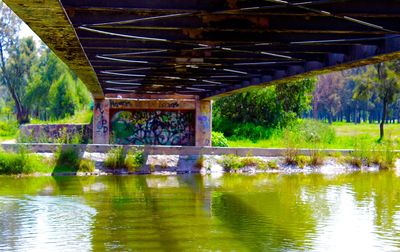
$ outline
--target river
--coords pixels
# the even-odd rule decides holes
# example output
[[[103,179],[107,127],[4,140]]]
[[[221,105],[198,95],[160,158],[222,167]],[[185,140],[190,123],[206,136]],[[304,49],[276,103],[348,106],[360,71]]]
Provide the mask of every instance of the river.
[[[400,251],[400,179],[395,172],[354,172],[340,175],[306,174],[264,174],[252,175],[228,174],[217,176],[186,175],[168,176],[155,175],[135,176],[62,177],[0,177],[0,236],[0,251],[210,251]]]

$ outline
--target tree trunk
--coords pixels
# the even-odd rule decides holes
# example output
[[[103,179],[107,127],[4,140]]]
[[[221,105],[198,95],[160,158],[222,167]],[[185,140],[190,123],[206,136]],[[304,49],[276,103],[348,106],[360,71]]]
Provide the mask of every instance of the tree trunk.
[[[30,122],[29,115],[29,110],[23,107],[20,109],[18,106],[17,109],[17,120],[20,125],[23,124],[29,123]]]
[[[383,99],[383,106],[382,117],[380,125],[380,136],[379,141],[383,140],[384,136],[384,126],[386,119],[387,115],[387,111],[388,101],[386,95],[385,96]]]

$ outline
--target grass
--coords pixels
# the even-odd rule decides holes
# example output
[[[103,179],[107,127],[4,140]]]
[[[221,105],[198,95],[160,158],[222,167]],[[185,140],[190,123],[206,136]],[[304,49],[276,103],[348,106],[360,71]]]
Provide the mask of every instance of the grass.
[[[118,146],[109,150],[110,151],[106,154],[106,158],[104,162],[104,163],[107,168],[114,169],[118,169],[125,168],[125,158],[126,154],[124,149],[122,146]]]
[[[331,141],[328,141],[324,139],[319,144],[321,148],[328,149],[352,149],[361,141],[367,145],[372,145],[376,144],[379,138],[379,124],[357,124],[357,125],[350,123],[335,123],[328,127],[334,130],[335,135]],[[249,139],[228,138],[228,143],[229,147],[243,147],[266,148],[286,148],[285,135],[283,131],[282,133],[274,134],[268,139],[264,139],[253,141]],[[390,138],[396,142],[400,143],[400,124],[389,124],[385,126],[385,130],[386,138]],[[298,148],[315,148],[315,141],[311,139],[307,140],[298,141]]]
[[[145,160],[144,153],[143,151],[133,147],[133,148],[130,149],[126,155],[124,162],[124,166],[131,172],[136,172],[140,171],[140,170],[143,165]]]
[[[10,120],[6,120],[4,121],[0,121],[0,142],[2,141],[14,139],[18,132],[18,124],[16,121]]]
[[[53,169],[53,163],[51,159],[46,159],[41,156],[34,154],[29,153],[24,149],[20,149],[17,153],[9,152],[5,152],[4,150],[0,150],[0,174],[6,174],[10,175],[15,174],[29,174],[37,172],[42,173],[50,173]]]
[[[31,124],[87,124],[91,122],[93,114],[93,110],[81,110],[83,111],[78,111],[72,116],[67,117],[62,119],[56,119],[52,120],[44,121],[37,119],[32,119],[30,123]]]

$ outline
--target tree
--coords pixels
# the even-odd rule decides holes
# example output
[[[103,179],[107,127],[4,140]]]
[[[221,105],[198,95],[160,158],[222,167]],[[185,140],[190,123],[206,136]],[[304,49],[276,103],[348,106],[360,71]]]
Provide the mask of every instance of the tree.
[[[21,90],[18,87],[18,83],[14,83],[23,73],[19,71],[22,70],[23,66],[17,67],[15,59],[16,56],[21,56],[20,43],[18,36],[21,22],[15,14],[0,0],[0,80],[1,84],[5,86],[10,94],[15,103],[18,121],[22,123],[27,121],[28,112],[26,108],[25,108],[19,95]],[[14,56],[14,63],[9,62]],[[13,75],[18,74],[18,77]],[[27,43],[26,46],[30,46]],[[25,47],[23,50],[28,48]]]
[[[387,119],[388,113],[388,109],[389,105],[395,102],[397,98],[400,93],[400,79],[398,73],[396,72],[399,61],[392,62],[380,63],[368,68],[363,75],[356,79],[357,85],[354,97],[369,100],[375,93],[377,99],[382,103],[382,107],[380,125],[380,140],[384,139],[384,125]]]
[[[213,124],[216,130],[221,131],[228,136],[232,134],[232,124],[249,124],[273,128],[276,127],[285,127],[295,119],[300,116],[305,112],[310,109],[311,93],[315,86],[316,80],[311,78],[264,88],[260,88],[226,97],[220,99],[215,102],[213,106]]]

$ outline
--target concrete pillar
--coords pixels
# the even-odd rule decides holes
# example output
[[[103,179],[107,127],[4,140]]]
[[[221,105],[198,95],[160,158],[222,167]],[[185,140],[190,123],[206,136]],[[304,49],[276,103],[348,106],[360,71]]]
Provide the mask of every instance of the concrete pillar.
[[[210,101],[202,101],[202,100],[196,102],[196,137],[195,135],[196,141],[196,146],[211,146],[211,142],[212,122],[212,102]]]
[[[93,127],[93,143],[96,144],[109,144],[110,142],[110,104],[108,99],[103,99],[105,100],[95,100],[94,104]]]

